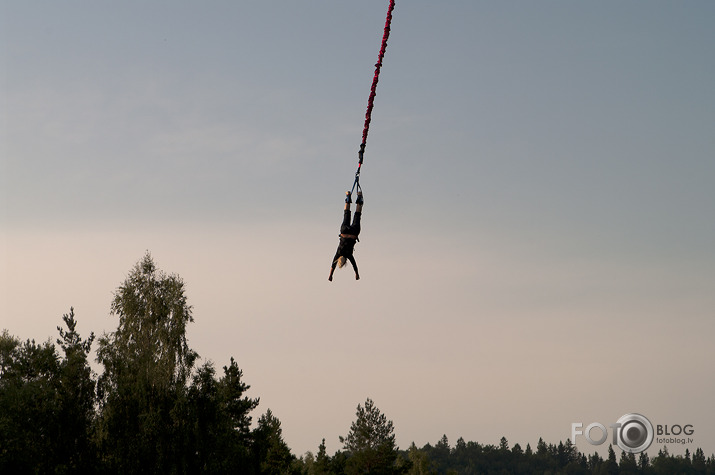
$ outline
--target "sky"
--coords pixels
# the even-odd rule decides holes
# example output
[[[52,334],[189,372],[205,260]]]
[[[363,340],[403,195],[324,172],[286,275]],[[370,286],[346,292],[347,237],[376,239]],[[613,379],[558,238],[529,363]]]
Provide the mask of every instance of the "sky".
[[[438,442],[442,435],[496,445],[504,435],[512,446],[567,440],[573,423],[610,425],[626,413],[641,413],[655,425],[693,425],[692,443],[653,443],[648,452],[715,451],[715,344],[715,56],[715,3],[708,1],[545,1],[397,0],[360,177],[365,196],[361,238],[355,252],[361,279],[345,268],[327,280],[342,215],[344,192],[352,185],[369,90],[384,24],[388,1],[102,1],[0,1],[0,327],[23,339],[55,340],[62,316],[73,306],[82,336],[114,331],[118,319],[109,313],[113,293],[147,251],[161,270],[182,277],[195,321],[187,329],[190,346],[221,369],[234,356],[254,397],[261,397],[253,420],[269,408],[282,421],[283,437],[295,455],[316,451],[323,437],[331,455],[349,430],[357,406],[369,398],[393,422],[399,448]],[[606,451],[577,435],[575,442],[581,452]]]

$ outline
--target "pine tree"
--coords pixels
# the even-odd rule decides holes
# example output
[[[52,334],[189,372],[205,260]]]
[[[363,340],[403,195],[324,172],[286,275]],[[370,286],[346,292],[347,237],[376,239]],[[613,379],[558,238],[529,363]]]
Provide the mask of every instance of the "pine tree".
[[[255,430],[254,439],[253,456],[257,458],[261,474],[272,475],[277,475],[288,472],[294,459],[287,444],[283,441],[281,424],[278,418],[273,415],[272,411],[268,409],[265,414],[260,417],[258,421],[258,426]]]
[[[706,459],[703,451],[701,448],[697,448],[693,455],[692,461],[692,465],[693,469],[700,473],[704,473],[706,469]]]
[[[620,458],[619,463],[619,474],[636,474],[639,470],[637,461],[634,454],[623,451]]]
[[[315,460],[314,467],[314,475],[328,475],[330,468],[330,458],[327,456],[325,443],[325,439],[323,438],[319,447],[317,455]]]
[[[58,460],[63,456],[62,442],[58,439],[59,416],[56,405],[60,369],[55,347],[48,341],[38,345],[34,340],[28,340],[23,343],[5,331],[0,338],[0,473],[53,473]]]
[[[500,438],[499,450],[500,450],[505,452],[509,450],[509,446],[508,441],[504,436]]]
[[[376,474],[390,474],[395,472],[395,463],[397,456],[393,423],[384,416],[369,397],[364,406],[358,405],[356,414],[357,418],[351,425],[350,431],[346,437],[340,437],[340,441],[344,444],[344,449],[349,452],[349,459],[347,460],[346,473],[351,474],[365,473]]]
[[[619,469],[615,452],[612,446],[609,443],[608,452],[608,457],[606,461],[606,467],[608,475],[614,475],[618,473]]]
[[[76,329],[77,322],[74,315],[74,309],[70,307],[70,313],[62,316],[67,329],[57,326],[60,337],[57,341],[65,356],[60,363],[60,378],[58,388],[59,439],[64,447],[63,454],[56,467],[58,471],[65,470],[72,472],[89,472],[94,468],[96,451],[92,443],[91,431],[94,422],[96,395],[93,374],[88,362],[88,357],[94,338],[93,332],[86,341],[82,339]]]
[[[250,428],[252,419],[249,413],[258,406],[259,400],[250,398],[244,394],[251,388],[242,379],[243,374],[232,357],[229,365],[223,367],[223,376],[217,381],[213,364],[208,362],[199,368],[189,389],[189,405],[191,412],[189,420],[193,427],[192,434],[193,446],[192,451],[195,455],[191,472],[212,473],[248,473],[259,470],[261,458],[251,454],[251,447],[255,434],[251,434]]]
[[[548,457],[548,447],[541,437],[540,437],[538,443],[537,441],[537,446],[536,455],[539,457],[543,458]]]
[[[645,452],[641,452],[639,455],[638,462],[638,466],[642,473],[645,470],[650,467],[650,460],[648,454]]]

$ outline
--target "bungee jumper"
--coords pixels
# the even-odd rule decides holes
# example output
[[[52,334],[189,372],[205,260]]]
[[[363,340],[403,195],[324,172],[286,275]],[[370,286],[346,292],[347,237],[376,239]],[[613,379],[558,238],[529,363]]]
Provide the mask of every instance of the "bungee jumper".
[[[357,264],[353,255],[355,244],[359,241],[360,223],[364,201],[360,181],[360,173],[364,155],[376,90],[383,59],[386,49],[389,36],[393,10],[395,5],[395,0],[390,0],[380,49],[369,96],[362,136],[362,140],[358,154],[358,165],[351,191],[346,192],[343,221],[340,230],[340,241],[332,263],[328,280],[332,281],[336,265],[341,269],[349,259],[355,272],[355,279],[360,280]],[[357,189],[356,210],[351,224],[351,216],[350,205],[352,201],[352,192]]]
[[[356,208],[351,225],[351,211],[350,209],[352,192],[346,192],[343,221],[340,230],[340,240],[330,271],[328,280],[332,281],[334,272],[336,265],[340,268],[344,267],[348,259],[351,263],[355,273],[355,279],[359,280],[360,278],[357,264],[353,254],[355,244],[359,241],[360,225],[363,203],[362,191],[357,191]]]

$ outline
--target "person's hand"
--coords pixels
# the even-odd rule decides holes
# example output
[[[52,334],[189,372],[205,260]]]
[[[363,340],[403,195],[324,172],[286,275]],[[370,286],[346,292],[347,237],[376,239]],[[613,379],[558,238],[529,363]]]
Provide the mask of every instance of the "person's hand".
[[[359,274],[356,273],[355,278],[357,280],[361,279],[360,278]]]
[[[330,276],[329,274],[328,280],[330,281],[334,280],[333,279],[332,273]]]

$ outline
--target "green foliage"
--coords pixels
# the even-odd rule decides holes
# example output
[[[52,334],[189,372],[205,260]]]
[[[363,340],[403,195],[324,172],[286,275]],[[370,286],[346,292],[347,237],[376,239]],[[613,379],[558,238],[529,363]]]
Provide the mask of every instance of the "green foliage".
[[[0,472],[5,473],[27,472],[37,467],[41,470],[49,470],[59,455],[61,448],[56,442],[59,425],[59,419],[55,408],[58,397],[57,392],[57,383],[60,370],[58,358],[53,345],[49,342],[38,344],[33,340],[22,343],[5,332],[2,337],[2,379],[0,385],[0,454]]]
[[[408,450],[408,459],[410,463],[410,468],[407,473],[410,475],[430,475],[434,473],[430,468],[431,463],[426,452],[417,448],[413,441]]]
[[[97,361],[104,365],[104,372],[99,379],[100,413],[99,441],[106,464],[113,470],[123,473],[134,473],[138,471],[168,472],[183,471],[186,465],[187,444],[186,429],[182,423],[187,413],[187,382],[198,355],[189,348],[186,339],[186,325],[193,320],[184,292],[184,282],[177,276],[167,276],[157,268],[148,252],[137,264],[116,292],[111,306],[112,314],[120,317],[117,331],[100,337]]]
[[[368,473],[373,474],[404,473],[417,475],[450,474],[715,474],[715,456],[706,457],[702,449],[680,456],[670,455],[665,446],[652,460],[645,452],[637,457],[622,452],[619,460],[611,446],[606,457],[580,454],[570,440],[549,445],[540,438],[534,452],[528,443],[524,451],[517,442],[511,449],[505,436],[495,445],[484,445],[459,438],[453,448],[445,434],[434,444],[418,448],[413,442],[407,451],[397,450],[393,425],[369,398],[358,408],[348,436],[339,438],[344,448],[329,456],[323,439],[315,457],[310,453],[299,459],[294,456],[282,436],[281,423],[269,408],[258,420],[253,430],[251,412],[259,405],[259,399],[246,396],[250,386],[243,381],[243,372],[232,357],[218,378],[212,362],[196,366],[198,355],[187,346],[186,327],[193,319],[180,277],[159,272],[149,254],[140,260],[114,295],[111,310],[119,320],[116,331],[99,338],[98,360],[105,368],[98,378],[89,367],[88,358],[95,336],[84,339],[79,335],[73,308],[63,316],[56,345],[51,342],[22,341],[5,330],[0,336],[0,473],[187,473],[296,474],[315,475]]]
[[[104,365],[105,372],[100,379],[102,396],[124,384],[150,386],[159,390],[172,389],[186,385],[198,355],[187,346],[186,327],[193,319],[184,291],[184,284],[180,277],[173,275],[168,276],[157,268],[148,252],[137,264],[115,293],[111,306],[112,314],[120,317],[117,330],[99,339],[98,362]]]
[[[64,448],[65,458],[61,461],[70,472],[82,471],[94,468],[96,464],[96,452],[94,448],[91,433],[95,418],[95,406],[96,402],[95,383],[88,359],[95,336],[92,332],[87,340],[82,339],[76,329],[76,323],[73,307],[69,314],[62,315],[67,331],[61,327],[57,327],[60,337],[57,342],[65,355],[60,364],[60,375],[57,387],[61,419],[59,423],[59,438]]]
[[[290,449],[284,441],[282,437],[281,422],[275,417],[269,408],[266,413],[259,418],[258,422],[258,426],[255,432],[253,453],[257,459],[261,474],[276,475],[291,473],[293,461],[296,459],[291,453]]]
[[[622,475],[626,475],[637,474],[639,470],[637,461],[634,454],[625,452],[621,452],[621,455],[619,461],[619,468],[618,473]]]
[[[347,461],[346,473],[351,474],[365,473],[378,474],[396,473],[395,463],[397,456],[393,423],[384,416],[369,397],[364,406],[358,405],[356,414],[357,418],[351,425],[350,431],[346,437],[340,437],[340,441],[344,444],[344,449],[351,455]]]
[[[258,400],[244,396],[249,387],[242,379],[242,372],[233,358],[223,369],[223,376],[217,380],[212,363],[208,362],[196,369],[195,363],[199,355],[189,347],[186,337],[186,327],[194,319],[184,291],[184,282],[177,275],[167,275],[158,269],[148,253],[136,265],[114,295],[111,310],[119,319],[117,331],[102,336],[99,341],[98,361],[105,366],[97,384],[100,402],[97,439],[100,446],[104,467],[118,473],[150,472],[155,473],[225,473],[229,472],[258,473],[260,462],[251,453],[255,435],[251,430],[250,412],[258,405]]]
[[[77,332],[73,309],[69,314],[62,316],[68,330],[58,327],[61,338],[58,342],[63,350],[64,357],[57,354],[55,346],[49,341],[41,344],[28,340],[24,344],[4,331],[0,339],[0,439],[0,473],[35,472],[74,472],[91,470],[95,465],[95,451],[91,442],[91,429],[94,418],[94,384],[87,360],[93,337],[83,341]]]
[[[192,449],[195,456],[191,467],[203,473],[226,473],[231,472],[256,473],[258,461],[251,453],[251,447],[254,436],[250,429],[251,421],[250,413],[259,403],[258,399],[251,399],[243,394],[251,387],[242,380],[242,373],[235,361],[232,357],[230,364],[223,368],[223,377],[216,379],[215,370],[212,363],[208,362],[201,366],[196,373],[188,391],[189,397]]]
[[[318,453],[315,460],[315,475],[323,475],[328,474],[330,469],[329,466],[330,460],[326,452],[325,439],[323,439],[319,447]]]

